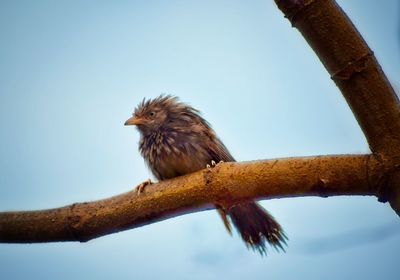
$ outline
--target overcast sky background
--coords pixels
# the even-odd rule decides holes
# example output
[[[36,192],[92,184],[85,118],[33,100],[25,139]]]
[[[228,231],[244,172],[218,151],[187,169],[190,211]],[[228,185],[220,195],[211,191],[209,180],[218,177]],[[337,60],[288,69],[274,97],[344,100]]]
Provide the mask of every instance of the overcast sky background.
[[[366,141],[345,101],[316,56],[298,32],[292,28],[272,1],[208,1],[2,1],[0,8],[0,211],[41,209],[104,198],[128,191],[150,176],[137,150],[138,132],[122,125],[142,97],[154,97],[162,93],[174,94],[202,111],[236,159],[240,161],[280,157],[369,152]],[[132,230],[107,236],[85,243],[58,243],[23,245],[0,244],[0,279],[168,279],[398,279],[398,261],[400,257],[400,220],[390,207],[371,197],[350,197],[316,198],[312,197],[262,201],[263,205],[280,221],[290,239],[286,254],[273,252],[265,259],[247,249],[236,234],[230,238],[215,211],[190,214]],[[340,4],[362,34],[395,87],[400,89],[400,47],[399,20],[400,4],[398,0],[340,0]]]

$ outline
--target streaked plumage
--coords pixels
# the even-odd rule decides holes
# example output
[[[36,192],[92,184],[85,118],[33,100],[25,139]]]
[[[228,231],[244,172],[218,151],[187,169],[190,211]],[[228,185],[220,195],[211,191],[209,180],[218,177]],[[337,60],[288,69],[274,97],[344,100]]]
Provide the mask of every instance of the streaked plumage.
[[[124,124],[129,125],[136,125],[141,135],[139,150],[152,172],[158,180],[162,180],[171,178],[200,170],[212,161],[219,162],[231,162],[235,160],[217,136],[207,121],[201,117],[199,111],[188,105],[179,101],[177,97],[163,95],[151,100],[143,100],[137,107],[132,117]],[[230,229],[229,221],[225,215],[229,216],[233,224],[241,235],[247,246],[256,249],[262,253],[266,253],[266,241],[276,249],[283,249],[286,237],[280,226],[270,214],[255,202],[246,202],[220,211],[227,229]]]

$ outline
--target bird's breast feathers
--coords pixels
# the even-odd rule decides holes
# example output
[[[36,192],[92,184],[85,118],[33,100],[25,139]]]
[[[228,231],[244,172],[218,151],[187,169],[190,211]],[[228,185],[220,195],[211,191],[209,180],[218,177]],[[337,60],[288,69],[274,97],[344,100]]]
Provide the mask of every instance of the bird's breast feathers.
[[[171,178],[189,173],[191,173],[204,168],[211,160],[210,156],[206,149],[207,147],[204,142],[204,139],[198,135],[194,138],[184,133],[171,132],[167,133],[157,133],[153,135],[147,135],[146,137],[142,137],[139,146],[140,152],[148,165],[156,177],[160,180]]]

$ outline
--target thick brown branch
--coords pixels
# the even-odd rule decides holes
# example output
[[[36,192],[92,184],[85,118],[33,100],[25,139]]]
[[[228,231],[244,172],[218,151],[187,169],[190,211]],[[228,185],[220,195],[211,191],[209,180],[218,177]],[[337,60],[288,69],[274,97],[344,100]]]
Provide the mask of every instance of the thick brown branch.
[[[347,101],[367,139],[372,152],[376,153],[392,162],[393,176],[398,172],[397,167],[400,162],[400,104],[398,98],[370,49],[349,19],[334,0],[275,0],[278,6],[290,21],[301,33],[316,53]],[[387,184],[388,189],[382,189],[379,196],[382,201],[389,200],[393,208],[400,214],[400,190],[398,185]]]
[[[385,173],[382,169],[382,164],[371,155],[359,155],[357,156],[334,156],[282,159],[244,163],[222,163],[211,169],[207,169],[171,180],[167,180],[147,187],[144,193],[138,195],[133,191],[107,199],[86,203],[78,203],[61,208],[39,211],[0,213],[0,242],[15,242],[86,241],[107,234],[140,226],[191,212],[212,209],[215,204],[225,205],[253,198],[263,199],[302,196],[367,195],[375,195],[381,181],[380,176]]]
[[[339,88],[350,106],[364,132],[372,151],[391,155],[394,153],[400,155],[400,109],[398,99],[394,91],[376,60],[372,52],[352,23],[338,5],[332,0],[274,0],[295,28],[299,30],[316,53]]]

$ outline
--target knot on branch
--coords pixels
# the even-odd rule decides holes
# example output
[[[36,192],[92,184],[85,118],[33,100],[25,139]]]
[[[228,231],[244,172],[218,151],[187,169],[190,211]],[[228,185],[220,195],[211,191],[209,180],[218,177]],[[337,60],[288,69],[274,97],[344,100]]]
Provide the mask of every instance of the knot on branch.
[[[312,4],[316,2],[316,0],[289,0],[291,1],[285,0],[275,0],[276,3],[278,7],[284,14],[287,19],[291,22],[293,28],[295,25],[296,19],[301,12],[302,12],[308,7]]]
[[[369,51],[357,59],[348,62],[348,64],[334,73],[331,77],[331,79],[335,81],[340,80],[348,80],[354,75],[362,72],[366,70],[368,65],[368,62],[372,59],[373,55],[373,51]]]
[[[400,217],[400,164],[396,164],[396,165],[386,172],[386,175],[383,181],[383,183],[378,190],[378,201],[383,202],[389,202],[391,206]]]
[[[387,202],[386,195],[387,182],[389,177],[387,171],[389,168],[385,166],[385,160],[380,153],[373,153],[368,156],[365,167],[366,177],[368,183],[368,187],[377,197],[379,202]]]
[[[316,183],[311,187],[312,191],[316,193],[318,196],[323,197],[325,198],[329,196],[327,192],[326,192],[329,181],[328,179],[323,178],[319,177]]]
[[[77,241],[82,242],[86,241],[81,236],[79,229],[79,225],[81,221],[81,216],[75,212],[78,212],[75,210],[77,207],[79,203],[75,203],[69,206],[69,208],[68,215],[66,219],[66,227],[71,236],[75,239],[73,240],[79,240]]]

